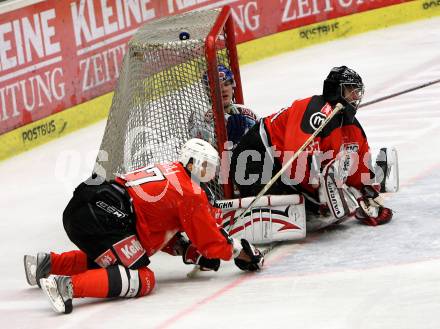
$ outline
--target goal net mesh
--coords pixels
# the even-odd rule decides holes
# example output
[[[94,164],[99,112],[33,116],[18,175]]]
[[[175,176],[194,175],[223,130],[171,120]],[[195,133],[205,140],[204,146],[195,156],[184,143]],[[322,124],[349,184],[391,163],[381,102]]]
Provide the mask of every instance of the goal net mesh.
[[[137,32],[128,44],[128,49],[123,61],[95,169],[96,173],[112,180],[116,174],[125,173],[152,164],[177,160],[182,144],[191,138],[196,137],[209,141],[217,150],[216,123],[212,115],[212,102],[209,89],[202,77],[207,71],[207,59],[205,55],[205,40],[215,23],[220,10],[208,10],[188,13],[159,19],[146,24]],[[230,66],[229,55],[224,41],[227,37],[224,30],[216,41],[217,63]],[[217,198],[223,198],[222,186],[218,184],[216,179],[210,186]],[[185,30],[190,36],[188,40],[180,40],[179,35]]]

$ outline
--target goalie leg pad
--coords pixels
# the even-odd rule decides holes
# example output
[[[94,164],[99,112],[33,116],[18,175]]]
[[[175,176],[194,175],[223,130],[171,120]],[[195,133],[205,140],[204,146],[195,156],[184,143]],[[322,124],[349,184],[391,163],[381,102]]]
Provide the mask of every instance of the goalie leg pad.
[[[337,178],[336,170],[334,160],[325,167],[321,176],[320,195],[324,195],[324,201],[328,206],[332,216],[336,221],[344,219],[349,216],[354,214],[355,210],[358,208],[358,204],[352,190],[340,181]]]
[[[245,239],[254,244],[261,244],[270,243],[276,241],[287,241],[303,239],[306,235],[305,212],[304,200],[300,195],[264,196],[258,201],[256,206],[247,211],[245,215],[237,221],[238,217],[241,215],[253,198],[238,199],[232,200],[223,200],[223,217],[222,226],[227,231],[231,237],[238,239]],[[232,205],[242,205],[244,208],[233,208]],[[278,205],[269,205],[273,203]]]
[[[345,221],[349,217],[347,216],[343,218],[339,219],[335,217],[331,214],[327,215],[323,215],[312,212],[307,212],[307,231],[310,232],[316,231],[322,229],[331,225],[339,224]],[[361,196],[360,192],[356,189],[352,187],[347,187],[345,184],[341,189],[341,194],[345,200],[347,204],[349,211],[349,215],[351,215],[355,213],[358,206],[357,199]],[[324,191],[324,187],[321,185],[319,189]],[[320,194],[324,194],[321,190]]]

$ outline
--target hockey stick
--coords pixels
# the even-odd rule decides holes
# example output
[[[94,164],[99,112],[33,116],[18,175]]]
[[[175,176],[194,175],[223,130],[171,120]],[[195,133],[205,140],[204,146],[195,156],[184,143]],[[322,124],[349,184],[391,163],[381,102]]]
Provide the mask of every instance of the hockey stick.
[[[252,207],[270,188],[284,172],[285,172],[304,150],[316,137],[323,129],[328,123],[337,113],[345,107],[342,104],[338,103],[335,107],[333,111],[321,124],[315,131],[304,143],[293,155],[284,165],[277,173],[264,187],[258,194],[255,198],[248,206],[234,221],[230,228],[231,231],[234,227],[235,223],[236,223],[245,216],[245,215]]]
[[[440,78],[423,84],[418,86],[414,87],[395,93],[385,96],[376,99],[362,104],[358,107],[360,108],[374,104],[398,96],[420,89],[427,87],[440,82]]]
[[[268,190],[275,182],[288,168],[292,163],[299,155],[311,142],[334,116],[337,113],[345,107],[341,104],[339,102],[335,107],[334,111],[331,114],[309,138],[292,157],[266,185],[255,198],[233,223],[244,217],[245,213],[249,211],[259,198],[265,194]],[[373,100],[360,105],[359,108],[367,106],[398,96],[439,83],[440,79],[438,79],[423,84],[418,86],[414,87]]]
[[[378,98],[362,104],[358,107],[360,108],[364,107],[399,96],[410,92],[430,86],[439,83],[440,79],[436,79],[426,83],[410,88],[391,94]],[[244,216],[245,213],[248,212],[256,201],[258,199],[271,187],[276,180],[285,170],[294,160],[298,156],[299,155],[295,154],[284,167],[274,176],[257,196],[254,200],[242,213],[234,222],[235,223]],[[277,242],[272,244],[266,249],[261,252],[265,255],[269,253],[276,247],[281,243]],[[315,132],[315,134],[319,133],[318,130],[321,131],[323,127],[328,123],[326,119],[321,125]],[[333,113],[328,118],[328,122],[335,113],[338,106],[342,107],[338,111],[344,107],[340,104],[337,104]],[[310,143],[310,139],[313,135],[305,143],[302,147],[303,149]],[[234,224],[231,227],[232,230]]]
[[[293,156],[289,161],[268,183],[249,205],[232,224],[230,230],[234,227],[234,224],[244,217],[245,213],[249,211],[259,198],[264,195],[267,191],[273,184],[298,156],[298,155],[324,127],[328,121],[330,121],[334,114],[343,108],[342,104],[338,103],[335,108],[334,112],[327,118],[315,132],[303,145]],[[420,89],[436,84],[440,82],[440,78],[426,83],[391,94],[370,101],[360,105],[359,108],[365,107],[376,103],[390,99],[407,93]],[[277,242],[272,244],[266,249],[262,251],[262,254],[265,255],[271,252],[274,248],[281,243]]]
[[[194,278],[200,271],[200,267],[199,265],[195,265],[191,271],[187,273],[187,278]]]
[[[324,127],[331,119],[337,112],[343,108],[342,104],[338,103],[332,113],[321,125],[315,132],[292,157],[285,166],[283,166],[279,172],[272,178],[243,212],[235,219],[233,219],[233,223],[229,230],[233,229],[235,224],[249,211],[259,198],[264,195],[267,191],[284,172],[299,155]],[[410,88],[406,89],[402,91],[378,98],[360,105],[359,108],[365,107],[373,104],[393,98],[410,92],[430,86],[439,83],[440,79],[438,79]],[[269,253],[281,243],[277,242],[272,244],[267,248],[262,251],[263,257]],[[199,270],[199,266],[196,265],[187,275],[189,277],[193,277],[197,274]]]
[[[344,108],[344,107],[341,103],[337,103],[333,111],[321,124],[315,131],[304,143],[293,155],[281,169],[277,173],[264,187],[258,194],[255,198],[248,206],[234,221],[230,228],[230,232],[234,227],[235,223],[239,222],[252,207],[257,201],[259,199],[265,194],[281,175],[285,172],[304,150],[316,137],[324,128],[332,118]],[[262,251],[263,256],[266,256],[268,254],[278,246],[280,245],[280,242],[271,243],[267,248]]]
[[[229,231],[231,231],[239,220],[243,218],[245,214],[249,211],[256,202],[259,199],[263,196],[276,181],[291,165],[300,154],[316,137],[334,116],[345,107],[342,104],[338,103],[335,107],[332,113],[328,116],[308,139],[304,143],[293,155],[287,162],[269,182],[265,186],[243,212],[235,219],[234,219]],[[200,267],[196,264],[191,271],[187,273],[187,278],[194,278],[200,271]],[[280,243],[276,242],[269,245],[266,249],[262,251],[263,256],[264,256],[271,252]]]
[[[264,257],[270,253],[277,247],[282,244],[281,243],[280,241],[276,241],[278,242],[273,242],[270,244],[265,248],[261,250],[261,253]]]
[[[264,257],[274,250],[277,247],[282,243],[280,242],[276,242],[269,244],[267,247],[261,250],[260,250],[262,255]],[[200,267],[199,265],[195,265],[191,271],[187,273],[187,277],[191,279],[196,277],[199,272],[202,272],[200,271]]]

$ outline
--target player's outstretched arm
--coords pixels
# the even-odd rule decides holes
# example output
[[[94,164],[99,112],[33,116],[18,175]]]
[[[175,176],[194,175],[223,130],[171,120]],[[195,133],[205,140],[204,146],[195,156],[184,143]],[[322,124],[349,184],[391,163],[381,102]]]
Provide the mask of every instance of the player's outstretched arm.
[[[204,257],[190,241],[179,232],[168,242],[168,243],[162,250],[162,251],[174,256],[182,256],[183,263],[188,264],[198,265],[200,270],[205,271],[213,270],[216,271],[220,268],[220,259],[211,259]]]
[[[183,261],[186,264],[191,264],[198,265],[201,271],[209,271],[211,270],[216,271],[219,269],[220,265],[220,260],[218,259],[210,259],[205,257],[198,251],[194,245],[190,244],[186,249],[184,254],[182,255]]]

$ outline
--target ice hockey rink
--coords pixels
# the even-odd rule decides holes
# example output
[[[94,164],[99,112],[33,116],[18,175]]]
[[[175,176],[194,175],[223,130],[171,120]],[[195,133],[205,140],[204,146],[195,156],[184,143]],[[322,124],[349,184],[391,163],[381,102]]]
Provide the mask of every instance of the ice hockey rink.
[[[354,219],[335,229],[310,235],[305,241],[283,245],[268,255],[264,270],[256,274],[246,274],[238,270],[233,263],[223,263],[218,273],[201,273],[197,278],[189,279],[185,275],[192,268],[183,264],[180,258],[159,254],[152,257],[150,266],[156,273],[157,285],[152,295],[138,299],[117,299],[109,301],[94,299],[74,300],[74,312],[69,315],[55,315],[42,291],[27,286],[23,269],[22,258],[24,254],[51,250],[59,252],[74,248],[63,231],[61,215],[76,185],[90,174],[104,129],[104,122],[85,128],[60,139],[0,163],[1,186],[0,195],[1,222],[0,241],[1,250],[0,313],[2,328],[33,328],[56,329],[79,328],[232,328],[389,329],[440,329],[440,240],[440,83],[360,109],[358,116],[373,147],[395,145],[399,151],[401,190],[386,197],[389,206],[395,210],[395,217],[389,224],[378,227],[361,226]],[[298,99],[321,93],[322,82],[332,66],[346,65],[353,68],[363,77],[366,88],[365,102],[440,78],[440,17],[368,33],[284,54],[241,67],[246,104],[262,116],[274,112]]]

